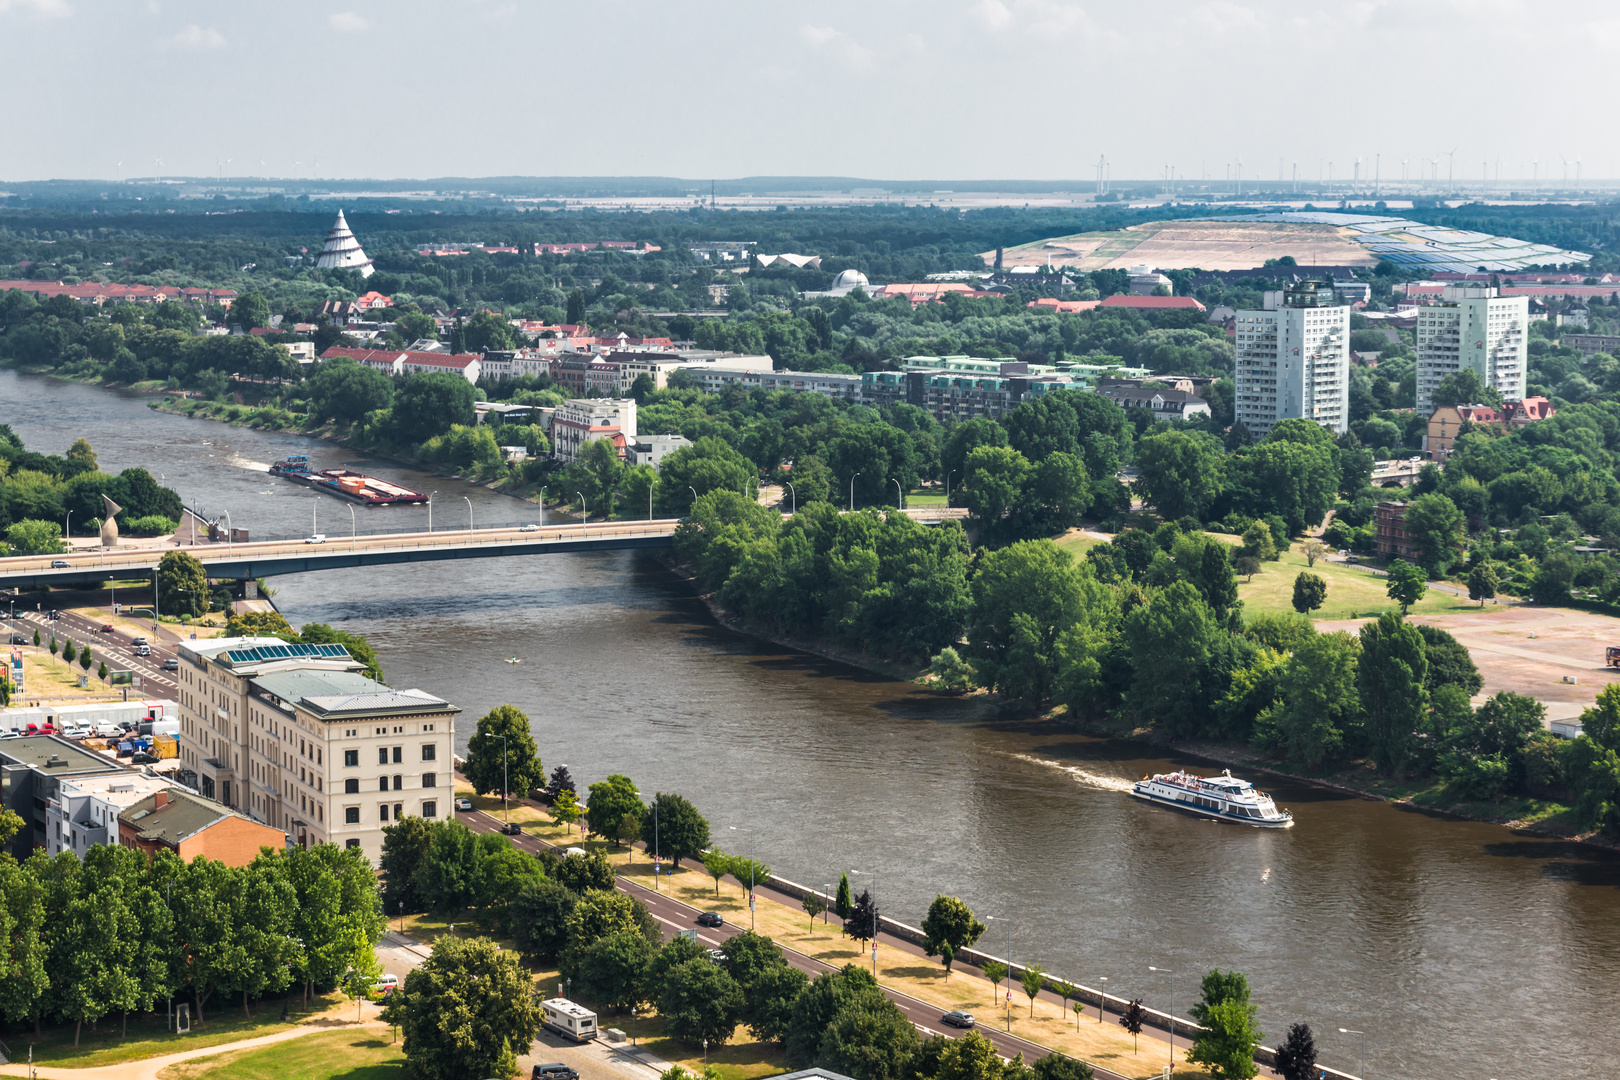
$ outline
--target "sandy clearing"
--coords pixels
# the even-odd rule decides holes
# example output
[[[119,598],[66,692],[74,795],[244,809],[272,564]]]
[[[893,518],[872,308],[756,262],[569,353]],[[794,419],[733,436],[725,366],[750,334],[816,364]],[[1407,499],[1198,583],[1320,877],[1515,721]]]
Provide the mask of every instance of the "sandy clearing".
[[[1377,259],[1350,238],[1349,230],[1323,225],[1184,221],[1143,223],[1119,232],[1081,234],[1042,240],[1005,251],[1002,266],[1045,266],[1048,260],[1089,270],[1107,268],[1125,269],[1142,262],[1164,269],[1196,267],[1207,270],[1236,270],[1261,266],[1268,259],[1292,256],[1300,265],[1373,266]],[[994,252],[985,253],[987,264],[993,263]]]

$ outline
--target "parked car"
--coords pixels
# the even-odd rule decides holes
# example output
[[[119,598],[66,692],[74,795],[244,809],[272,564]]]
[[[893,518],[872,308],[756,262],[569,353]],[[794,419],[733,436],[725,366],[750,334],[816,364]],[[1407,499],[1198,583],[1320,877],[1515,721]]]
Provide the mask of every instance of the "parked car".
[[[51,568],[70,568],[71,564],[67,561],[62,559],[53,559],[51,562]]]
[[[58,620],[60,617],[60,610],[53,609],[48,612],[48,618],[51,620]]]
[[[577,1071],[563,1063],[546,1063],[533,1066],[530,1080],[579,1080],[579,1075]]]
[[[464,798],[458,798],[454,800],[454,807],[457,812],[469,812],[473,810],[473,805],[470,799]]]
[[[170,658],[164,659],[162,666],[164,671],[177,671],[179,666],[177,658]]]
[[[516,822],[508,822],[502,825],[501,832],[507,835],[522,835],[521,825]]]
[[[390,973],[385,973],[379,977],[372,987],[373,991],[380,992],[387,992],[396,988],[399,984],[398,977]]]
[[[698,916],[696,921],[699,926],[719,928],[724,926],[724,922],[720,915],[714,912],[703,912]]]
[[[970,1013],[958,1010],[944,1012],[940,1019],[942,1024],[965,1029],[975,1027],[975,1017]]]
[[[105,633],[110,633],[114,632],[114,626],[110,623],[104,623],[100,628],[100,632]]]
[[[155,755],[145,752],[136,752],[131,759],[132,763],[136,765],[149,765],[159,763],[162,759]]]
[[[529,532],[538,531],[541,527],[535,523],[527,523],[522,526],[520,531]]]
[[[707,954],[712,963],[719,965],[723,965],[727,958],[723,950],[716,948],[708,950]]]
[[[325,544],[326,538],[324,534],[315,533],[304,539],[304,544]]]

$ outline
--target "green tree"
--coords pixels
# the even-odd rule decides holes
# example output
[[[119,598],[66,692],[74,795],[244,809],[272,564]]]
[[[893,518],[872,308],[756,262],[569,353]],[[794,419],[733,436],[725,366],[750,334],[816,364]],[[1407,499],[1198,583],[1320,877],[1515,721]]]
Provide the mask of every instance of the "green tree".
[[[98,678],[104,681],[108,678],[108,670],[105,662],[104,661],[100,663],[97,674]]]
[[[85,644],[81,648],[79,652],[78,661],[81,668],[87,672],[92,665],[93,661],[89,645]]]
[[[970,452],[965,461],[963,481],[960,490],[962,500],[974,518],[992,527],[996,526],[1021,500],[1032,470],[1023,455],[1008,447],[980,446]]]
[[[1360,710],[1357,689],[1358,662],[1361,650],[1356,640],[1346,632],[1312,635],[1296,647],[1284,665],[1279,685],[1281,705],[1262,720],[1261,728],[1274,723],[1276,744],[1287,760],[1312,772],[1343,749],[1346,733],[1360,729]]]
[[[1020,981],[1021,987],[1030,1001],[1030,1017],[1033,1018],[1033,1005],[1043,985],[1046,972],[1037,964],[1031,963],[1024,966],[1020,974]]]
[[[6,541],[11,555],[53,555],[64,552],[61,526],[53,521],[33,520],[22,520],[10,524],[6,530]]]
[[[1364,624],[1360,631],[1361,657],[1356,677],[1372,756],[1382,771],[1399,775],[1409,760],[1419,726],[1427,711],[1429,694],[1425,688],[1428,670],[1424,640],[1415,628],[1397,615],[1385,611],[1378,619]]]
[[[847,872],[843,872],[840,878],[833,905],[833,912],[842,920],[847,919],[852,911],[852,894]]]
[[[488,939],[447,937],[437,942],[431,956],[407,976],[403,988],[403,1004],[399,1019],[408,1071],[415,1080],[462,1080],[467,1077],[508,1076],[515,1074],[517,1054],[527,1052],[541,1019],[533,999],[531,978],[515,953],[502,950]]]
[[[1252,558],[1263,561],[1275,561],[1278,557],[1276,543],[1271,530],[1265,521],[1256,518],[1247,528],[1242,536],[1242,542],[1237,549],[1237,557],[1242,558]]]
[[[566,302],[566,319],[569,324],[577,326],[584,324],[586,299],[582,290],[575,288],[568,296]]]
[[[503,802],[515,792],[521,797],[544,783],[545,773],[533,738],[530,718],[512,705],[500,705],[479,719],[476,731],[469,740],[463,773],[479,795],[496,792],[503,794]]]
[[[955,648],[947,646],[932,658],[929,667],[929,674],[941,689],[954,693],[960,693],[973,688],[973,669],[958,653]]]
[[[744,1005],[742,992],[730,975],[705,958],[687,960],[671,970],[659,990],[658,1009],[663,1020],[665,1035],[691,1045],[697,1045],[705,1041],[714,1045],[722,1045],[730,1039],[735,1030]]]
[[[1470,599],[1478,600],[1482,609],[1486,600],[1496,597],[1500,582],[1498,576],[1489,563],[1481,561],[1470,572],[1467,579],[1467,585]]]
[[[697,858],[709,845],[709,823],[688,800],[678,794],[660,792],[656,794],[652,804],[643,814],[643,831],[655,818],[661,854],[670,860],[671,867],[678,868],[682,859]]]
[[[508,350],[516,348],[521,344],[515,330],[506,319],[487,311],[480,311],[468,319],[463,328],[463,346],[466,351],[477,353],[489,350]]]
[[[387,915],[418,914],[427,911],[427,902],[418,882],[418,874],[430,855],[434,836],[434,823],[419,817],[411,816],[383,828],[383,840],[379,868],[384,882],[383,901]]]
[[[567,943],[567,920],[579,898],[574,892],[553,880],[543,879],[525,883],[508,903],[506,920],[520,949],[525,955],[546,959],[555,958]]]
[[[577,800],[573,791],[569,789],[563,789],[553,796],[551,815],[556,822],[563,824],[567,827],[580,820],[582,813]]]
[[[706,871],[714,880],[717,900],[720,896],[720,881],[731,872],[732,858],[724,853],[716,846],[701,854],[701,861]]]
[[[1124,633],[1134,670],[1126,700],[1139,716],[1151,719],[1173,734],[1183,738],[1202,729],[1221,690],[1220,669],[1230,642],[1196,588],[1186,581],[1176,581],[1153,595],[1150,602],[1133,608],[1125,618]]]
[[[263,294],[255,291],[249,291],[239,295],[230,307],[229,321],[233,324],[240,326],[244,332],[254,329],[268,326],[272,314],[269,303]]]
[[[1289,535],[1297,535],[1319,523],[1332,506],[1341,478],[1333,436],[1312,419],[1284,419],[1273,426],[1264,442],[1244,450],[1229,466],[1235,488],[1246,511],[1260,517],[1274,512],[1284,518]]]
[[[591,943],[623,931],[641,932],[656,944],[661,943],[656,922],[649,923],[646,908],[633,898],[623,893],[609,890],[590,890],[583,894],[569,913],[566,928],[567,946],[562,955],[564,973],[568,975],[578,951]]]
[[[6,855],[0,855],[0,946],[0,1010],[0,1018],[12,1024],[38,1019],[51,982],[47,973],[48,959],[47,916],[44,900],[45,891],[36,874]],[[8,810],[0,818],[0,845],[9,844],[6,818],[15,819],[15,828],[21,828],[22,820]]]
[[[693,488],[700,497],[713,492],[741,492],[744,486],[757,479],[756,467],[722,439],[712,436],[704,436],[670,454],[660,463],[658,493],[660,512],[666,516],[691,516],[694,512]]]
[[[1465,514],[1447,497],[1437,491],[1417,496],[1408,504],[1403,520],[1408,535],[1417,543],[1421,554],[1420,561],[1425,570],[1433,576],[1444,576],[1457,560],[1465,526]]]
[[[1293,590],[1292,605],[1296,612],[1307,615],[1311,612],[1321,607],[1326,597],[1328,588],[1327,583],[1321,576],[1302,571],[1296,577]]]
[[[992,1001],[996,1000],[999,996],[999,983],[1007,974],[1007,967],[998,961],[986,960],[981,966],[982,972],[987,980],[992,982],[993,990]]]
[[[1390,563],[1386,575],[1386,594],[1401,604],[1403,615],[1427,593],[1428,574],[1421,568],[1398,558]]]
[[[813,927],[815,919],[827,910],[827,903],[819,895],[813,892],[808,892],[800,905],[809,917],[810,926]]]
[[[625,1011],[648,999],[648,991],[644,983],[644,974],[655,953],[654,946],[638,930],[621,930],[580,948],[570,964],[575,984],[574,992],[585,999],[617,1011]]]
[[[1188,1054],[1188,1060],[1205,1066],[1213,1080],[1247,1080],[1257,1075],[1258,1069],[1253,1056],[1263,1037],[1256,1024],[1256,1007],[1246,1001],[1228,999],[1210,1007],[1201,1021],[1202,1028]]]
[[[857,1041],[849,1030],[827,1042],[828,1031],[843,1018],[900,1016],[905,1028],[894,1031],[895,1045],[907,1060],[917,1047],[915,1030],[883,992],[869,970],[857,964],[849,964],[837,971],[826,972],[816,977],[795,1001],[785,1041],[788,1062],[795,1068],[806,1068],[817,1065],[833,1069],[832,1060],[846,1062],[858,1044],[871,1045],[868,1040]],[[864,1065],[850,1075],[871,1080],[898,1080],[898,1074],[869,1071]],[[872,1024],[868,1033],[875,1038],[882,1024]]]
[[[1290,1024],[1285,1040],[1276,1050],[1275,1069],[1284,1080],[1318,1080],[1317,1053],[1312,1032],[1308,1025],[1301,1023]]]
[[[197,618],[208,610],[210,595],[206,573],[201,563],[193,555],[183,551],[169,551],[161,557],[156,570],[160,613],[168,616],[185,615]]]
[[[853,939],[864,948],[864,943],[873,940],[880,924],[880,916],[875,900],[868,889],[864,889],[854,898],[849,916],[844,921],[843,934]]]
[[[592,889],[611,891],[615,888],[616,877],[612,864],[601,851],[588,854],[570,854],[554,860],[550,863],[550,877],[580,896]]]
[[[1143,1028],[1145,1013],[1141,999],[1133,999],[1128,1002],[1122,1012],[1118,1023],[1133,1035],[1133,1053],[1137,1051],[1139,1036]]]
[[[771,868],[756,859],[739,856],[731,859],[731,873],[739,882],[742,887],[751,891],[768,882],[772,875]]]
[[[950,945],[954,953],[973,945],[985,931],[985,925],[978,921],[967,905],[958,898],[938,895],[931,904],[921,926],[925,937],[925,955],[936,956],[943,945]]]
[[[790,966],[778,957],[777,962],[764,967],[744,990],[744,1006],[741,1018],[759,1040],[784,1042],[791,1027],[793,1010],[809,981],[805,973]]]
[[[1209,507],[1222,492],[1225,455],[1218,437],[1203,431],[1172,430],[1144,438],[1136,447],[1136,460],[1140,476],[1138,484],[1144,496],[1167,521],[1190,515],[1202,521]]]
[[[87,465],[90,470],[98,469],[97,455],[89,441],[81,436],[75,440],[65,455],[68,460]]]
[[[241,910],[236,901],[238,894],[237,872],[219,862],[200,858],[180,868],[173,877],[173,890],[167,894],[176,922],[171,954],[176,958],[180,980],[191,988],[198,1023],[204,1022],[204,1006],[217,991],[234,989],[238,970],[247,963],[240,934]]]
[[[390,410],[390,421],[395,439],[412,443],[420,443],[447,433],[455,423],[471,428],[477,423],[474,405],[477,395],[474,386],[461,376],[448,373],[408,375],[395,383],[394,400]]]
[[[621,774],[611,774],[605,780],[589,785],[587,820],[591,832],[605,836],[616,844],[620,842],[623,822],[631,815],[638,817],[643,808],[640,794],[629,777]]]
[[[1031,1067],[1035,1080],[1094,1080],[1094,1072],[1090,1066],[1073,1058],[1056,1053],[1051,1053],[1035,1061]],[[1076,1010],[1080,1007],[1077,1001]]]
[[[352,423],[362,420],[371,412],[389,408],[393,400],[393,380],[384,372],[364,366],[345,357],[319,363],[306,384],[311,421],[337,420]]]
[[[1021,542],[984,555],[972,584],[974,603],[968,629],[968,655],[982,684],[1024,701],[1039,702],[1050,698],[1056,668],[1056,642],[1063,629],[1077,620],[1085,601],[1082,571],[1074,565],[1070,556],[1048,540]]]

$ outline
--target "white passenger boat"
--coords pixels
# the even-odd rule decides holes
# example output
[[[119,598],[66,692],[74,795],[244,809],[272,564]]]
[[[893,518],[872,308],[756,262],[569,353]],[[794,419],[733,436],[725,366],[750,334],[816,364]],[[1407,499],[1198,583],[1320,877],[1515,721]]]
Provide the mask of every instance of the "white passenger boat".
[[[1161,803],[1225,821],[1262,828],[1287,828],[1293,824],[1291,813],[1277,809],[1270,795],[1256,789],[1252,783],[1232,777],[1228,769],[1219,776],[1201,777],[1185,772],[1158,774],[1144,778],[1133,786],[1132,794],[1147,801]]]

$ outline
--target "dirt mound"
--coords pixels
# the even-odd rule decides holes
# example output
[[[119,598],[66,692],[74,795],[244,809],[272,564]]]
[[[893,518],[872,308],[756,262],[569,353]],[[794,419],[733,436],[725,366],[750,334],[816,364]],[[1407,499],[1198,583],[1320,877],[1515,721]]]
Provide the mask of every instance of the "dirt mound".
[[[1346,229],[1332,225],[1259,222],[1172,221],[1147,223],[1112,232],[1089,233],[1043,240],[1005,251],[1003,267],[1022,266],[1069,265],[1083,270],[1124,269],[1143,263],[1162,269],[1197,268],[1207,270],[1238,270],[1263,266],[1266,260],[1292,256],[1300,266],[1373,266],[1377,260]],[[993,264],[994,251],[985,254],[986,264]]]

